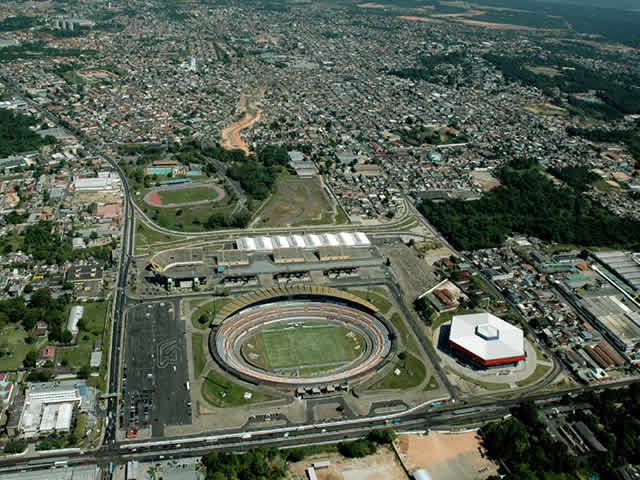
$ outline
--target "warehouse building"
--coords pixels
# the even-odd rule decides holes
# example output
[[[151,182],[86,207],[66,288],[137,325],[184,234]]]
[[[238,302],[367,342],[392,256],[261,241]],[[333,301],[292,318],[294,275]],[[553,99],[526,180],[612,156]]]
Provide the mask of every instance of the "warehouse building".
[[[448,343],[451,348],[467,361],[484,368],[513,364],[525,359],[524,344],[524,338],[522,330],[487,312],[454,316],[451,323],[450,333]]]
[[[640,291],[640,253],[631,254],[619,251],[612,251],[608,252],[596,252],[592,254],[597,260],[624,281],[635,290]]]
[[[81,388],[86,389],[86,385],[78,385],[76,381],[67,381],[65,382],[55,382],[28,384],[26,389],[24,406],[18,426],[18,431],[26,438],[35,438],[41,435],[48,435],[54,433],[68,433],[71,427],[73,408],[82,404]]]

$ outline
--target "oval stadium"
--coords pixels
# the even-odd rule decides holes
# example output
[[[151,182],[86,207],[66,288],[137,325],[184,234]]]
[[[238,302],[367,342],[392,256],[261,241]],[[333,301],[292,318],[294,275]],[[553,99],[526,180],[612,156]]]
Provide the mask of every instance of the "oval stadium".
[[[392,329],[372,304],[350,293],[326,287],[306,286],[278,287],[257,291],[234,300],[216,317],[217,325],[213,327],[209,340],[209,348],[217,363],[226,371],[250,383],[290,389],[320,386],[337,388],[369,378],[384,366],[393,349]]]

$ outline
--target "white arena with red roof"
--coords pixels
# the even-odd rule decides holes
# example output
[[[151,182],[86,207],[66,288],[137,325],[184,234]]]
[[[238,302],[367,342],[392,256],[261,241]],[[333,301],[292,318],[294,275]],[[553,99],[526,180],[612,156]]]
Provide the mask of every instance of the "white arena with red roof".
[[[454,316],[451,323],[448,345],[460,355],[473,363],[485,368],[513,364],[525,359],[524,338],[522,330],[487,312]]]

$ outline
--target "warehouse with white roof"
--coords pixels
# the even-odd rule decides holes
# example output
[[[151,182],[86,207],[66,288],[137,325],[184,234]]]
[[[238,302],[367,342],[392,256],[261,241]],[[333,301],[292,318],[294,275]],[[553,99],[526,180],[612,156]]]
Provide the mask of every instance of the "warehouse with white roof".
[[[245,250],[253,252],[271,252],[275,249],[283,248],[296,247],[307,249],[316,249],[320,247],[333,246],[366,247],[370,245],[370,241],[365,233],[359,232],[341,232],[339,233],[325,233],[300,235],[280,236],[244,237],[236,240],[236,247],[240,250]]]
[[[516,363],[525,359],[524,344],[524,336],[522,330],[487,312],[454,316],[452,320],[448,343],[451,348],[464,358],[481,367],[493,367]]]

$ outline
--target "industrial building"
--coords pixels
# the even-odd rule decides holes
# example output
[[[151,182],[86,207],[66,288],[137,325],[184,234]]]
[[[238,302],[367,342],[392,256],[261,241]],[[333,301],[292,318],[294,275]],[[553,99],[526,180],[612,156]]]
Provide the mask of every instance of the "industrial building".
[[[524,338],[522,330],[487,312],[454,316],[452,320],[448,343],[450,347],[464,358],[472,363],[485,368],[513,364],[525,359],[524,344]]]
[[[84,307],[82,306],[76,305],[71,308],[68,319],[67,324],[67,328],[73,335],[77,335],[79,331],[78,326],[79,321],[82,317],[84,313]]]
[[[271,252],[276,248],[299,247],[305,249],[316,249],[320,247],[331,246],[366,247],[370,245],[370,241],[365,233],[359,232],[341,232],[336,234],[328,233],[299,235],[263,237],[244,237],[236,240],[236,245],[239,250],[246,250],[254,252]]]
[[[54,433],[68,433],[71,427],[73,408],[81,404],[82,400],[79,386],[76,381],[55,382],[28,384],[25,394],[25,402],[17,430],[26,438],[35,438],[41,435],[48,435]],[[86,388],[86,384],[81,384],[82,388]]]
[[[98,480],[102,478],[101,471],[97,465],[86,465],[69,467],[65,465],[65,468],[33,470],[28,471],[26,470],[14,473],[4,473],[2,476],[3,480]]]
[[[598,327],[613,343],[616,347],[629,356],[633,362],[634,352],[640,348],[640,313],[624,303],[625,299],[620,295],[604,296],[588,296],[580,299],[578,305],[587,319]]]
[[[607,252],[596,252],[592,254],[600,263],[624,281],[635,290],[640,291],[640,253],[631,254],[619,251],[611,251]]]

